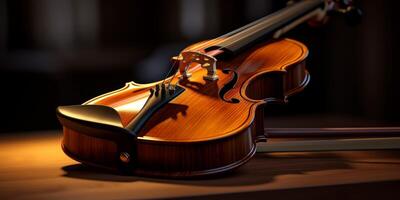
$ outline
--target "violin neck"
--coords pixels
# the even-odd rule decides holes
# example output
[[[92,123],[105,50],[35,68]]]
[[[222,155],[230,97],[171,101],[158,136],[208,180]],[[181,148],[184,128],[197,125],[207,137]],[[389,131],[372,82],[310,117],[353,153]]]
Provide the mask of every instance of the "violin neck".
[[[226,52],[235,54],[239,52],[254,43],[262,39],[268,38],[278,38],[281,34],[319,14],[325,13],[325,0],[304,0],[290,5],[285,8],[278,11],[253,22],[245,26],[224,35],[219,38],[225,38],[219,43],[205,49],[208,50],[222,49]]]

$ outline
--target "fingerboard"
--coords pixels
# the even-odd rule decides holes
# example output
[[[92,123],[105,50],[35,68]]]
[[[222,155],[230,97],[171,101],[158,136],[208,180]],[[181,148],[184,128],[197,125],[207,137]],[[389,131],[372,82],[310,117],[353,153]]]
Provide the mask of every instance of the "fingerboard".
[[[293,4],[288,6],[287,7],[269,15],[259,19],[247,25],[219,37],[222,38],[226,38],[221,42],[209,47],[206,50],[222,49],[226,52],[232,53],[236,53],[244,49],[254,43],[269,36],[269,37],[278,30],[287,25],[315,10],[318,9],[324,8],[325,4],[325,0],[305,0]]]

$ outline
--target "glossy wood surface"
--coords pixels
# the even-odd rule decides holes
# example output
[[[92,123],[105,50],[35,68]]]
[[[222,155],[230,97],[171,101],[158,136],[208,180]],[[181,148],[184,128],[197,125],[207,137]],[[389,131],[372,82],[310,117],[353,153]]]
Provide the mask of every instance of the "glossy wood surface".
[[[284,39],[273,43],[260,45],[231,60],[218,63],[218,74],[220,78],[217,82],[204,81],[203,76],[207,71],[200,69],[192,72],[193,76],[187,81],[182,81],[178,83],[187,90],[156,113],[146,125],[139,135],[140,139],[149,140],[175,141],[184,142],[207,140],[227,136],[250,126],[254,118],[255,105],[263,104],[265,99],[273,97],[282,98],[292,90],[300,87],[306,77],[304,66],[296,65],[304,60],[308,53],[306,47],[300,43],[292,40]],[[149,94],[148,89],[153,84],[142,85],[131,83],[127,88],[120,92],[114,93],[89,102],[91,104],[99,104],[113,107],[120,113],[123,124],[127,124],[141,108]],[[218,97],[218,92],[231,78],[232,74],[225,74],[220,71],[226,68],[235,69],[239,76],[239,80],[231,91],[226,94],[226,98],[238,98],[241,103],[234,104],[223,101]],[[248,85],[260,78],[267,80],[275,73],[281,74],[282,80],[271,81],[270,84],[259,85],[255,88],[248,89]],[[290,68],[300,72],[294,74],[291,69],[287,73],[281,73]],[[251,93],[262,93],[255,100]],[[281,90],[276,92],[267,92],[271,90]],[[175,78],[174,82],[179,80]]]
[[[185,88],[184,92],[156,112],[145,125],[135,141],[130,141],[135,147],[135,155],[132,155],[130,172],[139,175],[181,178],[208,175],[227,172],[247,162],[255,153],[255,143],[265,139],[263,127],[263,106],[270,102],[285,102],[288,96],[300,91],[307,85],[309,78],[304,62],[308,52],[306,47],[299,42],[287,38],[258,45],[239,55],[232,58],[218,61],[217,66],[218,81],[206,81],[202,78],[206,71],[194,63],[189,70],[193,75],[187,80],[180,80],[178,76],[169,80]],[[63,150],[69,156],[85,164],[116,170],[120,162],[119,157],[118,144],[86,135],[64,126]],[[143,106],[150,93],[149,89],[157,83],[152,83],[143,85],[130,82],[123,88],[100,96],[86,102],[85,104],[105,105],[114,108],[120,115],[122,124],[125,126],[133,119]],[[225,101],[219,95],[220,89],[232,79],[232,73],[226,74],[221,71],[227,68],[233,69],[238,76],[238,80],[232,89],[224,95],[225,99],[237,98],[240,103],[233,103]],[[200,50],[205,42],[190,46],[186,50]]]
[[[123,176],[83,165],[65,156],[60,147],[60,142],[62,135],[59,131],[47,131],[43,132],[29,132],[6,134],[0,134],[0,199],[5,200],[17,199],[22,200],[69,200],[74,199],[78,200],[141,199],[214,199],[220,200],[229,199],[327,199],[396,199],[400,194],[399,186],[400,182],[400,151],[394,151],[300,152],[270,153],[257,154],[245,165],[229,174],[208,179],[190,180],[176,180],[140,177],[141,176]],[[268,143],[258,145],[265,146],[273,145],[275,139],[271,139]]]

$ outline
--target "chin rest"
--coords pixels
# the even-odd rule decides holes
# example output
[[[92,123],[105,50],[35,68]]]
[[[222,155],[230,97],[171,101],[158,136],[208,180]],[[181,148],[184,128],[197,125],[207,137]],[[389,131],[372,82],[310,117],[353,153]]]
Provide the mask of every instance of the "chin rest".
[[[91,122],[96,123],[106,124],[111,126],[122,127],[122,125],[120,117],[116,110],[110,107],[101,105],[73,105],[71,106],[61,106],[57,108],[57,113],[64,116],[78,120],[87,121]]]
[[[135,137],[135,134],[130,131],[126,130],[123,126],[119,115],[117,111],[111,107],[99,105],[73,105],[71,106],[59,106],[56,112],[58,117],[60,121],[64,126],[76,131],[78,131],[87,135],[100,138],[116,140],[121,139],[125,139],[128,137]]]

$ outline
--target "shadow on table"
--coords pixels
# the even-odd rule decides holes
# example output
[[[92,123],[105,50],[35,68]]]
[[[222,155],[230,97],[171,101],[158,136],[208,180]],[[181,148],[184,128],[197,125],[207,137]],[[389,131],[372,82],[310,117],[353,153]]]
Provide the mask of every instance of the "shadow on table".
[[[178,184],[187,185],[239,186],[244,185],[253,185],[271,182],[278,176],[285,175],[291,175],[302,174],[314,171],[319,171],[341,169],[351,169],[350,162],[333,152],[317,152],[315,153],[291,153],[269,154],[256,154],[252,160],[245,165],[234,171],[226,174],[215,176],[211,176],[199,179],[187,179],[183,180],[179,179],[165,179],[149,178],[133,176],[127,176],[115,174],[105,171],[80,164],[69,165],[61,168],[66,172],[63,176],[73,178],[93,180],[119,182],[130,182],[141,181]]]

